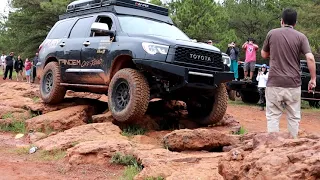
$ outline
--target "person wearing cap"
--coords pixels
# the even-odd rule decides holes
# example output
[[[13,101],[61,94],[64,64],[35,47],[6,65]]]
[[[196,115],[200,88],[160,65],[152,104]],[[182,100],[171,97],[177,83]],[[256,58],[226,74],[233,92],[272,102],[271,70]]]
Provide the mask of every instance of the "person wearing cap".
[[[261,68],[261,70],[260,68],[257,76],[256,79],[258,82],[258,89],[260,97],[260,99],[258,103],[259,104],[261,105],[261,111],[265,110],[264,109],[265,103],[266,105],[265,92],[266,86],[268,79],[268,74],[269,74],[267,70],[267,65],[265,64],[263,64]]]
[[[291,135],[297,139],[301,117],[301,78],[300,55],[302,54],[306,57],[307,63],[311,78],[308,85],[309,92],[312,92],[316,85],[316,70],[315,59],[310,47],[308,39],[304,34],[294,29],[297,21],[297,12],[293,9],[286,9],[282,12],[281,23],[281,27],[269,31],[264,42],[261,52],[261,56],[265,59],[270,58],[270,67],[268,80],[266,90],[266,108],[267,128],[269,133],[275,132],[279,132],[279,124],[280,118],[283,112],[283,105],[287,112],[287,119],[288,129]]]
[[[230,71],[234,72],[234,77],[237,82],[238,76],[238,61],[239,49],[240,48],[236,47],[236,43],[234,41],[229,44],[228,43],[228,48],[226,52],[226,53],[230,58],[231,60]]]

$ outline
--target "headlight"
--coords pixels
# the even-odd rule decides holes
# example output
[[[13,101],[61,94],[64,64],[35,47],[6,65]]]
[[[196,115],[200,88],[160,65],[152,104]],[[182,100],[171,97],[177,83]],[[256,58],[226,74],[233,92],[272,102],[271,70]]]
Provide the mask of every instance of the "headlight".
[[[230,67],[231,63],[230,57],[226,55],[224,55],[222,56],[223,62],[224,64]]]
[[[143,49],[149,54],[150,54],[154,55],[158,53],[161,54],[167,54],[168,52],[169,46],[162,45],[158,44],[149,43],[143,42],[142,45]]]

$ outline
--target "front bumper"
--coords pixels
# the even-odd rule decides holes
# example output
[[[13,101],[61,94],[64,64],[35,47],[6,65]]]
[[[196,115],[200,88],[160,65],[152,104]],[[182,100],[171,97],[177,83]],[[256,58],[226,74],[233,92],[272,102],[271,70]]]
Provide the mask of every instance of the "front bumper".
[[[178,76],[182,81],[181,86],[185,86],[199,88],[207,88],[211,89],[217,87],[221,83],[232,81],[234,77],[234,73],[229,71],[216,71],[186,67],[169,63],[149,60],[133,59],[134,62],[138,68],[149,72],[159,77]]]

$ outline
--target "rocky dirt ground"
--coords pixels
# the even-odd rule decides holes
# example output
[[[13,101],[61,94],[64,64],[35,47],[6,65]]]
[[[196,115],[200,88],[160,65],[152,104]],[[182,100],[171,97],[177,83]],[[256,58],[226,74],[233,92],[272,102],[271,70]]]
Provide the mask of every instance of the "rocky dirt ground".
[[[107,97],[103,95],[68,91],[64,102],[55,106],[44,105],[38,96],[39,90],[38,84],[32,84],[0,81],[0,179],[109,179],[142,179],[194,180],[245,179],[307,179],[314,180],[320,178],[320,146],[319,142],[320,126],[319,110],[311,109],[303,109],[300,135],[300,139],[291,139],[286,132],[285,114],[282,118],[281,125],[282,133],[270,134],[265,134],[266,129],[265,112],[259,111],[259,107],[252,105],[245,105],[236,101],[229,104],[226,115],[221,123],[210,127],[202,127],[188,119],[184,103],[180,102],[165,103],[161,101],[151,102],[146,117],[137,125],[127,125],[115,122],[108,111]],[[39,147],[35,153],[29,154],[30,147]],[[18,133],[25,135],[20,138],[15,138]]]

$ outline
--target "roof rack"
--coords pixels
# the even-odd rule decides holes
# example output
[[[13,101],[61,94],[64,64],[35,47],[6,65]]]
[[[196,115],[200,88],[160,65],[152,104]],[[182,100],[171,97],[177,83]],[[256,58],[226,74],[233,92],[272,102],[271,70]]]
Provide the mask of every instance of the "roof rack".
[[[68,14],[70,13],[74,13],[82,11],[97,9],[101,9],[103,7],[114,5],[119,6],[137,9],[154,13],[167,16],[169,15],[168,10],[168,9],[163,7],[144,2],[132,0],[78,0],[69,4],[67,7],[66,13]]]

